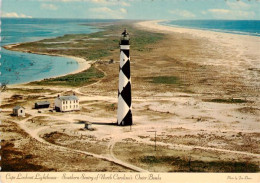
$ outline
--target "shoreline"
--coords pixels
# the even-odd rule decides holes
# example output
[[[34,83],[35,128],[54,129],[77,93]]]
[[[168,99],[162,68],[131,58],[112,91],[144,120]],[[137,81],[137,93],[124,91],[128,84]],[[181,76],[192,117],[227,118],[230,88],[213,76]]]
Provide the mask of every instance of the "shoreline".
[[[195,27],[184,26],[176,25],[167,24],[167,22],[170,20],[158,20],[158,25],[166,26],[169,27],[178,28],[189,29],[196,30],[207,31],[221,33],[231,34],[238,35],[247,36],[260,37],[260,34],[258,33],[252,34],[251,32],[235,31],[228,30],[222,29],[215,29]],[[164,24],[159,24],[159,23],[163,23]]]
[[[63,74],[51,77],[45,78],[38,80],[31,81],[27,82],[12,84],[7,85],[10,86],[15,86],[24,85],[28,84],[32,82],[41,81],[45,79],[56,78],[72,74],[76,74],[88,69],[89,68],[90,68],[93,61],[88,61],[82,58],[73,56],[64,55],[60,54],[42,53],[32,51],[28,50],[17,50],[12,48],[16,46],[17,46],[23,43],[14,43],[16,44],[11,44],[3,46],[3,48],[8,49],[6,50],[21,52],[26,53],[30,53],[40,55],[55,56],[59,57],[63,57],[72,59],[78,63],[78,69],[77,69],[66,74]]]
[[[164,33],[170,36],[174,36],[183,37],[188,36],[188,39],[197,39],[205,42],[203,46],[210,47],[217,51],[217,50],[222,49],[233,57],[237,59],[235,62],[227,57],[224,57],[220,59],[215,59],[211,58],[203,60],[196,62],[199,64],[204,64],[214,66],[224,66],[228,68],[237,73],[237,74],[246,78],[250,75],[252,75],[252,70],[254,70],[254,74],[258,75],[260,70],[260,66],[258,60],[260,57],[260,53],[258,49],[260,44],[260,37],[255,36],[235,34],[222,32],[217,32],[209,30],[204,30],[188,28],[173,27],[165,25],[161,25],[158,23],[166,20],[154,20],[152,21],[147,21],[139,22],[135,24],[136,28],[148,30],[160,33]],[[256,83],[259,81],[255,81],[255,86],[260,85]]]
[[[159,31],[158,30],[162,31],[166,33],[173,32],[173,31],[179,33],[186,33],[200,35],[203,33],[212,33],[221,34],[238,36],[251,37],[255,38],[260,39],[260,36],[258,36],[247,34],[237,34],[233,32],[225,32],[225,30],[216,31],[208,29],[199,28],[191,27],[183,27],[176,25],[175,27],[174,25],[160,24],[158,24],[162,22],[166,22],[169,20],[149,20],[145,21],[141,21],[134,24],[138,27],[146,27],[155,30]]]
[[[234,46],[238,46],[238,47],[248,51],[249,49],[251,52],[257,53],[258,51],[258,46],[260,43],[260,37],[256,36],[239,34],[230,33],[222,32],[218,32],[211,30],[204,30],[192,28],[175,27],[166,25],[162,25],[158,23],[163,22],[167,20],[153,20],[151,21],[142,21],[135,24],[134,24],[137,28],[146,29],[157,32],[161,32],[168,34],[177,33],[184,34],[188,34],[193,37],[196,37],[200,39],[207,39],[218,44],[229,44],[228,47]],[[248,43],[248,42],[251,42],[245,46],[244,43]],[[260,54],[257,55],[260,56]]]

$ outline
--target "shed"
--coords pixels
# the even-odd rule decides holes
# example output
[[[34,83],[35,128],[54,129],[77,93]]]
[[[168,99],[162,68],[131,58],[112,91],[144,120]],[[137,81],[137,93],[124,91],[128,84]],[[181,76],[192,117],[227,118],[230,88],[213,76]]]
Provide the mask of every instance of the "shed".
[[[25,108],[20,106],[15,106],[13,109],[13,115],[16,116],[20,116],[24,117],[25,115]]]
[[[45,108],[49,108],[50,104],[50,102],[46,101],[39,101],[41,102],[36,102],[35,105],[35,109]]]
[[[92,125],[93,124],[89,122],[85,122],[85,129],[92,130],[93,130]]]

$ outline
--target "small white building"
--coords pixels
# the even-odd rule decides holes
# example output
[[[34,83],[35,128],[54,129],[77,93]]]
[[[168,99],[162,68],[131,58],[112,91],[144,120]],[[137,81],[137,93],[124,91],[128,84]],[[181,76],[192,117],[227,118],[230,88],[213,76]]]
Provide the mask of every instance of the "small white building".
[[[55,110],[59,112],[63,112],[79,110],[80,108],[79,104],[79,100],[77,96],[73,95],[69,96],[58,96],[55,100]]]
[[[13,115],[16,116],[20,116],[24,117],[25,115],[25,108],[20,106],[15,106],[13,109]]]

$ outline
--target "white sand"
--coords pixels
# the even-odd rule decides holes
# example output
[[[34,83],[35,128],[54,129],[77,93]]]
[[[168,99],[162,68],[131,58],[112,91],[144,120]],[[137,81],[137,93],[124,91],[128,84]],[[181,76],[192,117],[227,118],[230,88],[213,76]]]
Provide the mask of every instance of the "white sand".
[[[206,39],[210,40],[211,41],[220,46],[225,46],[228,48],[230,48],[237,53],[237,58],[245,57],[247,56],[247,60],[248,64],[251,64],[259,69],[260,69],[259,59],[260,57],[259,46],[260,48],[260,37],[244,35],[240,35],[227,33],[217,32],[205,30],[200,30],[196,29],[186,28],[173,27],[161,25],[159,23],[164,21],[162,20],[156,20],[154,21],[146,21],[137,23],[136,26],[140,27],[141,28],[155,31],[165,33],[176,33],[189,34],[195,37]],[[213,64],[218,64],[218,61],[213,60],[215,61],[211,63]],[[251,59],[248,58],[249,54]]]
[[[94,61],[86,61],[85,59],[77,57],[62,55],[58,55],[61,56],[73,59],[78,62],[79,65],[77,70],[71,72],[67,74],[64,75],[72,74],[75,74],[83,71],[89,68],[90,68],[90,67],[93,62]]]

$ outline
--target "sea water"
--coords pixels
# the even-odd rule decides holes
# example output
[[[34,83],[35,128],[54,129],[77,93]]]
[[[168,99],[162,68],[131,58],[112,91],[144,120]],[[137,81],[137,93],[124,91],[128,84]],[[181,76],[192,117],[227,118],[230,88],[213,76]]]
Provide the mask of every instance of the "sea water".
[[[54,56],[40,55],[7,50],[2,47],[1,50],[0,69],[1,73],[0,78],[0,83],[11,84],[23,83],[66,74],[78,69],[78,63],[74,60],[70,58]],[[47,38],[62,36],[66,34],[72,34],[91,33],[99,31],[99,29],[93,26],[91,26],[87,23],[104,22],[109,22],[114,20],[76,19],[42,19],[10,18],[2,18],[1,23],[1,46],[17,43],[36,41]]]
[[[235,34],[249,35],[252,36],[260,36],[260,20],[169,20],[171,21],[167,21],[160,23],[163,25],[178,27],[191,28],[198,29],[215,31],[219,32],[223,32]]]

